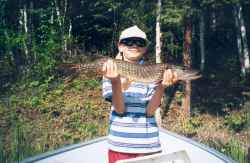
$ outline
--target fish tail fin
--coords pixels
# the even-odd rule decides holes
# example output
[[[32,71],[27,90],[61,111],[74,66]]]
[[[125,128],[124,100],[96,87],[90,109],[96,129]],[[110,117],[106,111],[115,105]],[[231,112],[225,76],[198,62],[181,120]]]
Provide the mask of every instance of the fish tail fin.
[[[185,69],[181,70],[179,69],[175,69],[175,71],[177,74],[177,76],[178,80],[182,81],[186,81],[195,80],[201,78],[202,76],[199,71],[194,70],[190,69]]]

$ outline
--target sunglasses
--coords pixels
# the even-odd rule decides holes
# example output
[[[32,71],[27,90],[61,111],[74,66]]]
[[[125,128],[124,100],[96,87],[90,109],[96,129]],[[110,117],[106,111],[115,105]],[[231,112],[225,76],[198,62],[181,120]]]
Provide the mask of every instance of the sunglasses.
[[[139,38],[126,38],[128,39],[124,39],[120,41],[120,43],[126,45],[127,46],[131,46],[135,45],[139,47],[145,47],[147,44],[146,40]]]

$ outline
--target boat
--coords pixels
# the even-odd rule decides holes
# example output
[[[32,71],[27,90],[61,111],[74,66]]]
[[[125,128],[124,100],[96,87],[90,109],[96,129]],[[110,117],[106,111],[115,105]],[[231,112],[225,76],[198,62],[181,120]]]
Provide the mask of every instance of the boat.
[[[162,147],[162,152],[157,154],[146,156],[125,160],[118,161],[117,163],[165,163],[169,162],[174,163],[230,163],[237,163],[233,159],[203,144],[197,142],[191,139],[161,128],[160,131],[160,139]],[[31,157],[23,160],[21,163],[108,163],[107,152],[108,152],[107,135],[90,141],[71,145],[50,152],[44,153],[40,155]]]

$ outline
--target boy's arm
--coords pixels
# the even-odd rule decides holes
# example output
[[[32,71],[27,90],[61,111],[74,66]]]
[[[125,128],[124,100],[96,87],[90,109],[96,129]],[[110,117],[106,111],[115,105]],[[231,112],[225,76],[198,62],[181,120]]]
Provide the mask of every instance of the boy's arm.
[[[119,76],[118,78],[116,78],[111,80],[112,86],[112,103],[114,107],[116,112],[119,114],[123,114],[125,111],[125,109],[123,97],[121,85],[121,81]]]
[[[147,116],[149,117],[154,116],[155,110],[159,107],[161,103],[161,99],[164,93],[164,86],[160,83],[156,88],[156,90],[149,103],[147,107]]]
[[[172,72],[171,70],[166,70],[164,73],[163,77],[163,81],[156,87],[156,90],[148,105],[147,110],[147,116],[149,117],[154,115],[156,109],[160,106],[161,102],[161,99],[164,93],[164,89],[169,86],[173,84],[177,81],[177,74]]]
[[[125,112],[125,108],[122,91],[121,82],[119,74],[117,72],[117,66],[112,60],[108,60],[106,63],[105,62],[102,70],[105,77],[111,80],[112,88],[112,103],[114,107],[116,112],[119,114],[123,114]]]

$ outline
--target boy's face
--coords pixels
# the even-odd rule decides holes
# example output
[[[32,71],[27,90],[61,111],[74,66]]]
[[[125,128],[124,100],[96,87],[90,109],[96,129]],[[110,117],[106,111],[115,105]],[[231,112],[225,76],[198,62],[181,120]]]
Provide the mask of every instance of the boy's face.
[[[147,49],[147,44],[146,40],[139,38],[126,38],[128,39],[121,40],[118,45],[118,48],[120,52],[123,52],[124,60],[127,61],[135,62],[142,58],[145,53]]]

